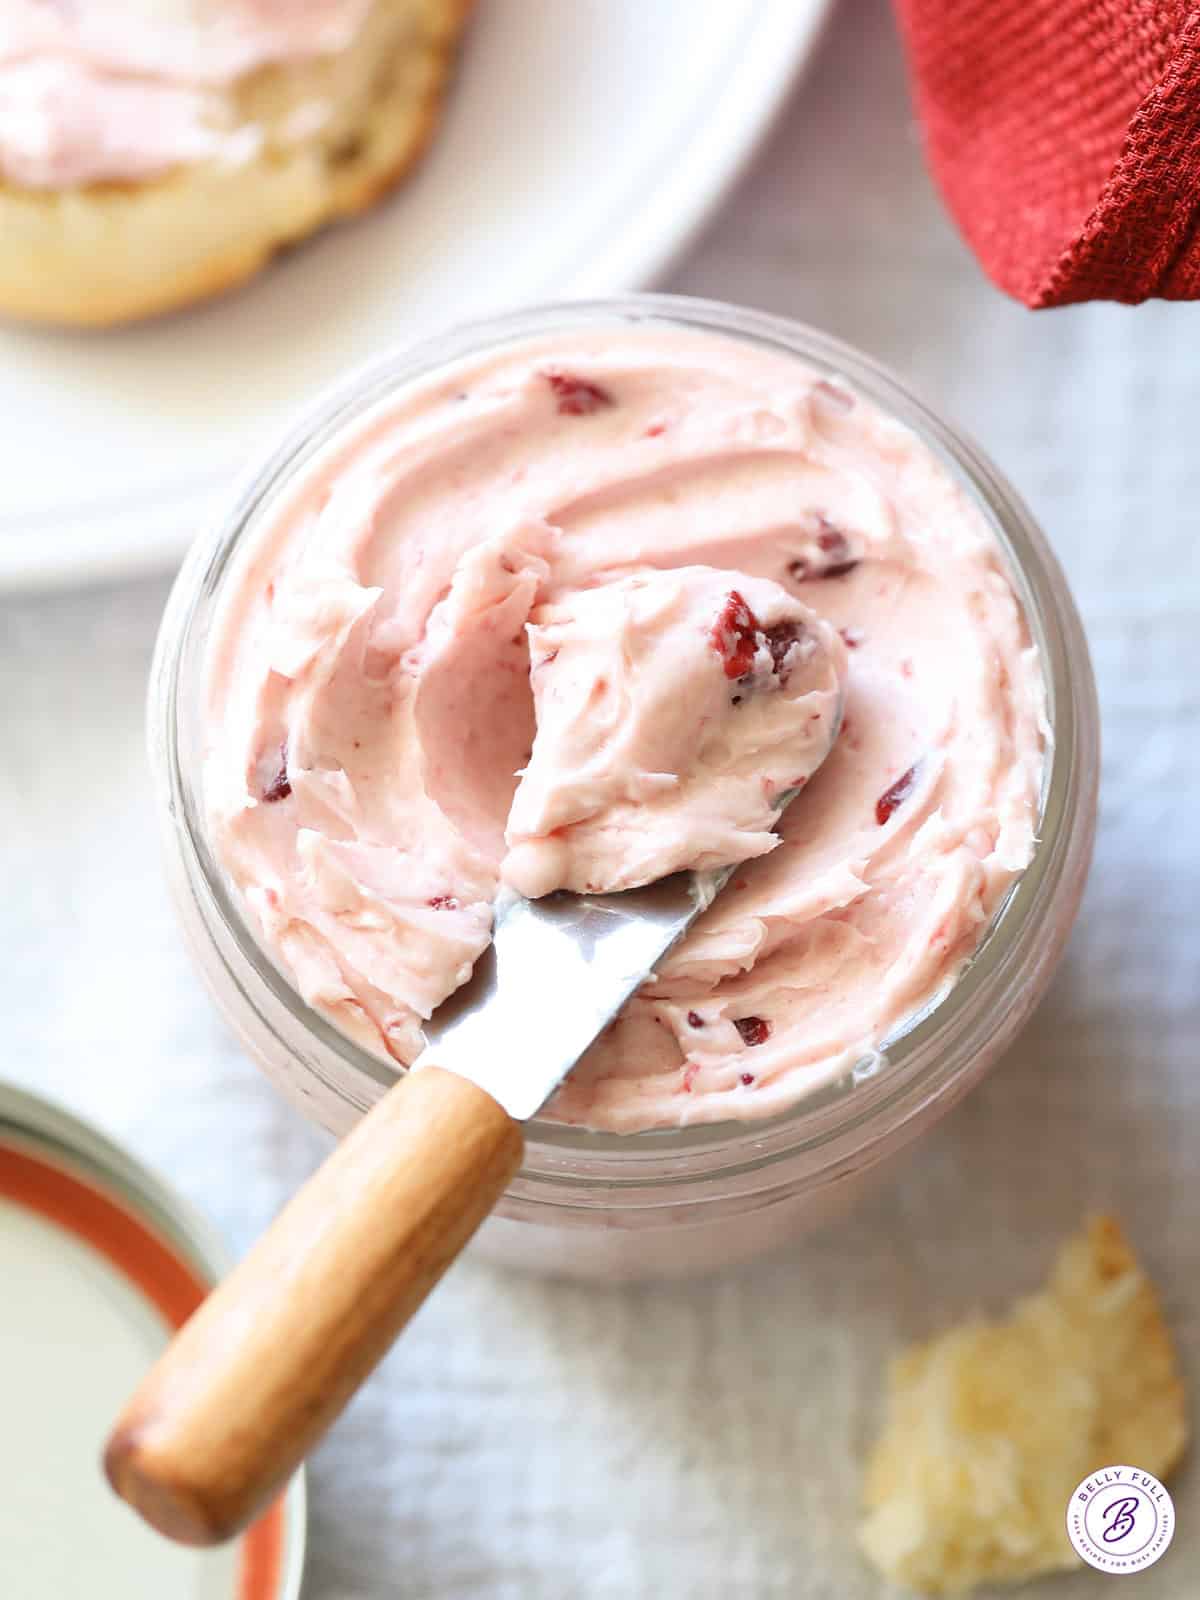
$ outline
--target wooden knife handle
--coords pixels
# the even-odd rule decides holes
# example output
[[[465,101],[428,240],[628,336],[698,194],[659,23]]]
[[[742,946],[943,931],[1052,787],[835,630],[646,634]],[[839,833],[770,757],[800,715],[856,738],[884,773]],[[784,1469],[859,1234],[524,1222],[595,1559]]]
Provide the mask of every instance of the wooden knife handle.
[[[284,1210],[242,1263],[213,1291],[172,1342],[125,1408],[107,1444],[104,1467],[115,1490],[157,1530],[186,1544],[215,1544],[233,1536],[265,1505],[328,1428],[492,1208],[522,1160],[522,1129],[487,1093],[455,1074],[430,1065],[406,1076],[368,1113]]]

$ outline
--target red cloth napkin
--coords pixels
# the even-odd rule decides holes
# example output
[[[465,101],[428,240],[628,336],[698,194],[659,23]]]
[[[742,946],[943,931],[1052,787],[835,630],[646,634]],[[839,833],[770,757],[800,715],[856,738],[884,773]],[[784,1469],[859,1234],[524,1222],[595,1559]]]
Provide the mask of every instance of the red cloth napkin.
[[[1134,303],[1150,298],[1200,299],[1200,6],[1172,0],[897,0],[930,161],[937,182],[966,239],[997,286],[1036,309],[1099,298]]]

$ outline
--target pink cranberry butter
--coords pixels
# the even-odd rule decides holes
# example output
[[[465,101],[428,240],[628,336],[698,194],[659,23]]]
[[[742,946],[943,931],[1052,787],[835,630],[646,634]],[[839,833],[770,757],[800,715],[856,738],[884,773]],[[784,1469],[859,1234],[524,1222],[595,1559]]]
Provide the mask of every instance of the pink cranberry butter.
[[[262,68],[337,53],[349,49],[369,12],[369,0],[60,0],[4,0],[0,10],[0,177],[24,188],[55,190],[102,182],[137,181],[157,177],[177,165],[214,160],[238,165],[260,154],[262,133],[235,118],[226,92],[240,78]],[[329,108],[315,101],[302,121],[319,126]]]
[[[864,1175],[932,1122],[997,1059],[1045,988],[1076,913],[1091,850],[1098,764],[1095,690],[1078,617],[1045,540],[989,463],[863,356],[795,324],[697,301],[632,297],[521,313],[457,331],[375,367],[322,403],[243,487],[225,522],[196,545],[168,606],[153,681],[152,746],[173,883],[184,924],[219,1004],[272,1078],[330,1128],[341,1132],[422,1049],[422,1024],[486,949],[496,891],[614,890],[690,865],[738,862],[732,883],[591,1050],[530,1130],[528,1162],[474,1248],[531,1269],[620,1278],[702,1270],[754,1253],[849,1204]],[[814,756],[838,704],[844,713],[834,751],[817,770]],[[775,827],[782,793],[803,789]]]

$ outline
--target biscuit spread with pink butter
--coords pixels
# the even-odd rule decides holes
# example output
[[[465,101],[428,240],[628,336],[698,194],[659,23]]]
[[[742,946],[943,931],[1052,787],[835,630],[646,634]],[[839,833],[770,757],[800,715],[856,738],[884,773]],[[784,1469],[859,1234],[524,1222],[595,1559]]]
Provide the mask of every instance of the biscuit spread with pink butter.
[[[543,1114],[616,1132],[773,1114],[855,1066],[952,985],[1034,847],[1048,734],[1039,662],[997,545],[981,513],[939,459],[907,428],[785,354],[719,336],[653,327],[565,332],[499,347],[410,386],[344,429],[260,515],[227,576],[209,647],[203,794],[212,842],[264,943],[307,1000],[368,1049],[409,1064],[423,1048],[422,1022],[466,978],[490,937],[493,901],[503,882],[523,893],[619,889],[683,867],[740,862],[728,886],[584,1058]],[[841,707],[845,715],[831,755],[819,762]]]
[[[367,13],[369,0],[71,0],[5,0],[0,20],[0,176],[27,188],[64,188],[104,181],[143,180],[180,165],[211,159],[240,160],[253,153],[254,130],[230,125],[222,92],[240,77],[266,65],[336,52],[349,45]]]

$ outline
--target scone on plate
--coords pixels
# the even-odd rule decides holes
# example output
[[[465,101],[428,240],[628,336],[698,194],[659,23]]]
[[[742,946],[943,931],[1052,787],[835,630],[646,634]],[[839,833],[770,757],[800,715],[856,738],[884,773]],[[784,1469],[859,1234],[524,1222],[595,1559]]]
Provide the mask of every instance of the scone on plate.
[[[399,180],[430,137],[470,0],[93,0],[66,8],[50,0],[6,0],[0,11],[0,314],[58,323],[102,325],[163,312],[216,293],[253,275],[276,251],[334,219],[364,208]]]
[[[1081,1565],[1066,1536],[1066,1513],[1071,1492],[1090,1472],[1124,1463],[1162,1478],[1180,1458],[1188,1436],[1185,1400],[1171,1338],[1163,1322],[1158,1295],[1140,1267],[1115,1219],[1100,1217],[1064,1246],[1047,1287],[1018,1303],[1005,1321],[967,1323],[903,1354],[892,1368],[886,1423],[867,1466],[861,1543],[868,1557],[889,1577],[927,1594],[956,1594],[985,1582],[1014,1581]]]

